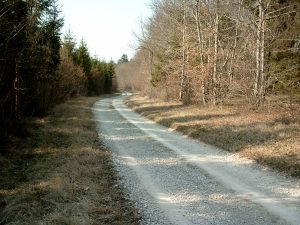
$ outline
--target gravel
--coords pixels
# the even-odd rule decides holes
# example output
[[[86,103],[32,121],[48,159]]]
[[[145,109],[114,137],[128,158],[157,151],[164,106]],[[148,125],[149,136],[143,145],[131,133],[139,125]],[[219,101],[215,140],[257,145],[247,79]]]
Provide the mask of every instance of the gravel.
[[[141,224],[230,224],[299,224],[300,218],[300,195],[299,180],[287,178],[258,166],[254,163],[200,142],[184,137],[140,116],[126,107],[123,103],[124,96],[105,99],[95,103],[93,108],[95,119],[99,122],[97,127],[100,138],[113,154],[114,165],[120,177],[120,185],[139,211],[141,218]]]

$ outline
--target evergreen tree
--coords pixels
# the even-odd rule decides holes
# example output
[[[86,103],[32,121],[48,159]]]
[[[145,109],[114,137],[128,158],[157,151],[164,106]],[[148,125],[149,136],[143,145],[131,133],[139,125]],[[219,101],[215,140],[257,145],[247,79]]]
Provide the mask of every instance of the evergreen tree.
[[[105,82],[105,93],[111,93],[112,91],[112,83],[113,77],[115,73],[115,65],[113,61],[111,60],[110,62],[106,64]]]
[[[60,16],[60,11],[56,0],[38,0],[34,1],[30,1],[28,5],[28,16],[27,20],[28,22],[26,30],[26,47],[24,50],[24,54],[22,68],[22,78],[26,91],[23,96],[22,100],[23,106],[22,105],[24,115],[34,115],[32,114],[43,115],[55,104],[56,99],[54,98],[52,93],[55,91],[58,80],[58,77],[56,72],[60,61],[60,56],[59,52],[60,46],[60,30],[63,24],[63,20]]]
[[[63,24],[63,20],[60,16],[60,11],[56,0],[34,0],[30,1],[18,0],[12,1],[0,1],[0,136],[10,131],[17,132],[22,117],[36,115],[44,115],[50,107],[52,107],[56,101],[55,94],[59,81],[57,73],[58,66],[60,62],[60,30]]]
[[[74,56],[74,61],[76,65],[80,66],[83,70],[87,79],[87,84],[88,95],[92,95],[93,89],[93,84],[91,74],[92,67],[92,63],[90,55],[86,44],[83,39],[82,39],[78,48],[79,49],[76,49]]]
[[[97,58],[93,58],[92,61],[92,94],[97,95],[99,95],[105,93],[107,94],[112,92],[113,90],[113,80],[115,72],[115,62],[111,61],[107,63],[106,61],[101,61]]]
[[[124,53],[118,61],[118,64],[126,63],[129,62],[128,58],[129,57],[125,54]]]
[[[73,59],[71,60],[74,60],[76,47],[76,40],[74,36],[71,32],[70,30],[70,28],[64,36],[63,43],[62,43],[64,51],[66,51],[67,56],[71,58]]]
[[[74,57],[74,60],[76,64],[82,67],[86,75],[89,76],[91,72],[92,66],[90,54],[88,50],[87,46],[83,39],[82,39],[78,48],[79,49],[76,49]]]

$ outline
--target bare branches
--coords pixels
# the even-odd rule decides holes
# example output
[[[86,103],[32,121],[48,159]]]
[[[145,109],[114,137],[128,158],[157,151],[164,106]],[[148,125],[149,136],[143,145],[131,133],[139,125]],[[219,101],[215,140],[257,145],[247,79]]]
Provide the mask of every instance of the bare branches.
[[[143,28],[146,35],[142,35],[142,41],[138,39],[140,44],[139,53],[146,49],[152,50],[147,59],[148,67],[144,67],[145,80],[150,80],[149,88],[152,94],[164,92],[163,97],[178,99],[178,92],[182,101],[187,100],[183,97],[188,93],[189,102],[220,104],[242,96],[257,107],[263,104],[265,97],[271,90],[271,85],[277,85],[273,76],[281,77],[280,80],[292,80],[286,82],[291,88],[295,88],[295,80],[299,78],[285,77],[291,60],[295,63],[294,55],[299,54],[299,40],[294,26],[297,22],[300,4],[287,2],[256,0],[252,1],[238,0],[221,1],[217,0],[189,0],[181,1],[161,0],[154,3],[154,15]],[[140,60],[141,54],[134,59]],[[293,76],[297,76],[292,69]],[[150,64],[152,69],[148,70]]]

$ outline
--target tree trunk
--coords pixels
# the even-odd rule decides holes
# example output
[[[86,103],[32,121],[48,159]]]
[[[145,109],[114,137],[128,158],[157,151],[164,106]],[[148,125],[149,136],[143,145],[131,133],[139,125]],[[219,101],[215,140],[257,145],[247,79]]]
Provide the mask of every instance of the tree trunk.
[[[200,9],[198,8],[200,8],[200,4],[199,0],[197,0],[196,3],[196,10],[195,14],[196,12],[195,19],[196,17],[197,31],[199,47],[200,61],[201,65],[203,65],[204,64],[203,53],[202,32],[200,17],[200,12],[199,14]]]
[[[256,51],[256,74],[254,86],[254,93],[255,103],[256,107],[258,107],[262,104],[264,96],[265,86],[265,56],[264,50],[265,28],[265,10],[263,6],[263,0],[259,0],[259,16],[258,21]]]
[[[20,81],[19,66],[19,62],[21,55],[22,54],[18,53],[15,60],[15,75],[14,84],[15,98],[14,113],[14,117],[16,121],[20,120],[20,87]]]
[[[203,51],[203,43],[202,28],[200,18],[200,0],[197,0],[196,3],[196,9],[195,16],[197,27],[198,42],[199,46],[200,66],[201,64],[202,68],[204,66]],[[206,102],[206,98],[205,97],[206,93],[205,88],[206,90],[205,83],[205,79],[203,75],[202,78],[202,102],[205,106]]]
[[[180,90],[180,99],[181,101],[185,101],[185,97],[184,95],[186,83],[186,47],[186,11],[186,3],[187,2],[183,1],[183,8],[184,6],[183,13],[183,19],[182,36],[182,66],[181,73]]]
[[[231,56],[229,68],[228,75],[229,79],[228,88],[229,92],[231,89],[231,87],[233,79],[233,65],[235,60],[236,54],[237,45],[238,33],[239,23],[239,19],[241,8],[241,6],[243,2],[243,0],[240,0],[239,3],[239,7],[236,20],[235,28],[235,32],[233,48]]]
[[[218,90],[218,86],[219,84],[217,71],[218,59],[218,48],[219,30],[219,14],[218,12],[219,0],[216,1],[215,11],[215,15],[214,30],[214,54],[213,73],[213,104],[216,105],[217,101]]]
[[[265,77],[266,79],[265,72],[265,11],[263,7],[261,14],[262,21],[261,34],[261,45],[260,62],[261,60],[260,67],[260,73],[261,75],[259,95],[259,101],[260,105],[263,103],[265,95],[266,83]]]

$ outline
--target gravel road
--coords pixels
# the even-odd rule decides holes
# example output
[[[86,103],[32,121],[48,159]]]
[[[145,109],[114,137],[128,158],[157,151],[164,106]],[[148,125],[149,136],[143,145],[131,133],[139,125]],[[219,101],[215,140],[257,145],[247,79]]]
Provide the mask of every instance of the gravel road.
[[[203,225],[214,224],[232,224],[236,225],[247,224],[271,224],[300,224],[300,183],[298,179],[287,178],[281,175],[261,167],[250,161],[243,159],[211,146],[183,136],[151,121],[141,116],[129,109],[123,104],[124,96],[118,96],[101,100],[95,103],[93,108],[94,116],[98,123],[97,127],[100,139],[112,151],[115,167],[121,177],[120,184],[129,198],[137,207],[141,216],[141,224],[199,224]]]

